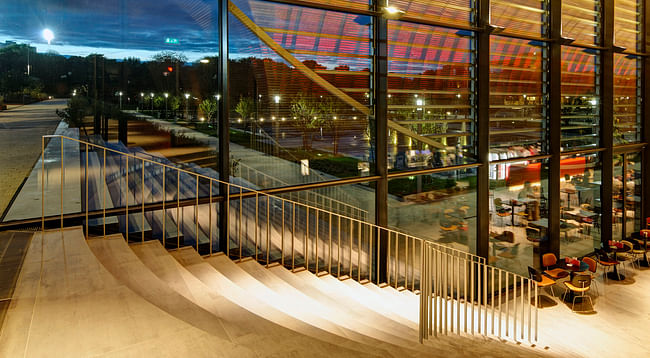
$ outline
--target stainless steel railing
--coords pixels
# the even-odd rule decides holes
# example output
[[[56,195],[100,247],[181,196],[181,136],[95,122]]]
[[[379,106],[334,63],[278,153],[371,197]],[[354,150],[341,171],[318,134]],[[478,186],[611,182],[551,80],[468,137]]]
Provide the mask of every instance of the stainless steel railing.
[[[327,273],[337,277],[390,285],[396,288],[420,292],[420,340],[446,332],[489,334],[487,330],[500,337],[523,337],[526,322],[529,341],[537,338],[537,309],[533,320],[528,306],[528,321],[513,313],[525,310],[524,297],[531,298],[531,283],[537,289],[534,283],[525,278],[487,265],[485,258],[304,203],[290,200],[186,170],[134,153],[128,153],[60,135],[43,136],[41,186],[42,226],[45,230],[45,207],[51,205],[60,205],[60,227],[64,225],[63,203],[66,173],[80,176],[82,185],[79,195],[85,215],[84,225],[86,234],[107,235],[111,230],[120,232],[130,241],[160,240],[168,248],[192,246],[202,254],[209,255],[219,251],[220,244],[225,240],[226,253],[236,261],[251,257],[267,265],[279,263],[293,270],[309,270],[318,274]],[[60,188],[45,189],[45,162],[50,163],[49,171],[57,158],[45,158],[45,142],[49,137],[51,146],[70,141],[78,144],[83,164],[79,169],[65,162],[62,148],[60,152]],[[220,237],[219,217],[228,217],[227,237]],[[98,156],[97,167],[90,165],[90,156]],[[379,264],[382,252],[387,256],[386,266]],[[533,323],[535,328],[534,338],[530,334]],[[114,207],[107,208],[108,198]],[[515,304],[512,313],[508,307]],[[521,303],[516,306],[518,296]]]
[[[368,212],[358,207],[333,198],[337,193],[330,192],[333,188],[330,187],[317,189],[318,191],[313,190],[300,192],[291,192],[281,195],[289,200],[301,202],[327,211],[331,211],[342,215],[352,217],[364,221],[368,221]],[[260,187],[278,187],[287,186],[291,184],[255,169],[243,163],[239,164],[238,176],[247,181]]]
[[[448,255],[425,243],[425,249],[421,251],[422,287],[420,298],[420,341],[441,335],[458,334],[475,334],[488,335],[520,341],[538,342],[538,283],[525,277],[486,264]]]

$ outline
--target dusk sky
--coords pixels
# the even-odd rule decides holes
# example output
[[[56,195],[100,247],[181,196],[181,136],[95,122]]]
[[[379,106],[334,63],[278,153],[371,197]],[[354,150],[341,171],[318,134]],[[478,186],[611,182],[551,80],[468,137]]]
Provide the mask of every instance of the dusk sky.
[[[76,55],[85,56],[92,53],[101,53],[110,58],[138,57],[146,61],[155,53],[165,50],[182,51],[192,62],[204,56],[215,56],[218,44],[216,10],[218,1],[210,0],[114,0],[110,1],[92,0],[0,0],[0,42],[9,41],[33,44],[40,52],[55,51],[63,55]],[[49,46],[42,36],[42,31],[45,27],[51,29],[56,37]],[[177,38],[180,44],[165,44],[165,38]]]

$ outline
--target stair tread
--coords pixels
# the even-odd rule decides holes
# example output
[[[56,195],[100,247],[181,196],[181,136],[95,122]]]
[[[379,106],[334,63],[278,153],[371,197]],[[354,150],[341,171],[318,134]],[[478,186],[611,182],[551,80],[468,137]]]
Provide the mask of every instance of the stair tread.
[[[285,328],[256,315],[219,294],[216,290],[212,290],[176,261],[162,246],[158,241],[150,241],[144,244],[130,244],[135,253],[143,262],[149,268],[172,288],[188,299],[209,311],[224,321],[224,327],[235,342],[259,351],[258,354],[275,355],[273,354],[286,355],[297,354],[301,356],[329,356],[331,352],[335,352],[339,355],[351,355],[352,351],[316,340]]]
[[[172,255],[182,263],[184,267],[205,284],[209,287],[219,292],[231,301],[236,303],[254,314],[284,327],[347,349],[354,351],[354,356],[385,356],[385,352],[382,354],[374,353],[375,349],[332,334],[318,327],[312,326],[298,318],[289,315],[268,304],[268,300],[261,300],[255,297],[232,281],[221,272],[208,263],[203,261],[198,263],[193,260],[184,260],[183,256],[190,256],[190,254],[181,250],[171,251]],[[198,256],[196,252],[193,253]]]
[[[361,290],[356,290],[356,295],[347,295],[348,291],[344,290],[345,286],[337,280],[328,280],[324,278],[320,278],[310,272],[305,270],[297,273],[293,273],[281,266],[276,266],[268,269],[273,273],[297,289],[313,298],[321,301],[326,304],[336,305],[344,309],[347,314],[356,317],[360,320],[364,320],[375,328],[391,334],[399,336],[406,339],[417,340],[417,333],[416,326],[406,326],[388,318],[375,311],[369,309],[367,303],[368,297],[361,295],[365,292]]]
[[[237,276],[236,283],[242,287],[266,298],[277,307],[312,324],[345,338],[385,350],[391,355],[418,355],[416,351],[378,339],[377,336],[389,340],[393,338],[388,335],[381,335],[372,330],[357,324],[340,312],[330,308],[326,313],[327,307],[310,299],[281,280],[275,277],[262,266],[250,259],[237,265],[225,256],[216,256],[205,260],[229,277]],[[276,286],[275,290],[270,285],[277,285],[282,292],[281,294]],[[375,333],[375,337],[367,335]]]
[[[192,354],[195,350],[194,344],[202,345],[201,349],[231,355],[253,356],[249,351],[201,331],[163,312],[117,281],[97,260],[85,242],[81,228],[47,231],[43,239],[41,233],[36,233],[28,251],[0,338],[0,356],[90,356],[119,351],[142,350],[148,346],[158,351],[174,351]],[[192,338],[181,342],[172,338],[180,333]]]

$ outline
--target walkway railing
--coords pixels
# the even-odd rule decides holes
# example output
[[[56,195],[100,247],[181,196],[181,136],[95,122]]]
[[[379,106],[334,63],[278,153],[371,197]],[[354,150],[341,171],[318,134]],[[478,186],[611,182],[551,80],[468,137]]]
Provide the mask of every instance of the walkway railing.
[[[278,263],[293,270],[308,270],[318,274],[330,274],[339,278],[383,284],[420,293],[420,341],[441,333],[493,334],[499,337],[523,338],[526,329],[528,340],[537,340],[537,310],[532,320],[530,304],[532,284],[537,289],[535,283],[525,278],[487,265],[485,258],[350,217],[234,184],[225,182],[148,158],[59,135],[43,137],[41,177],[42,225],[45,230],[46,208],[59,207],[60,227],[64,225],[63,203],[77,198],[65,198],[66,175],[80,176],[82,185],[79,194],[83,211],[80,215],[87,234],[105,235],[115,232],[122,233],[128,241],[160,240],[168,249],[192,246],[203,255],[212,255],[225,245],[228,256],[236,260],[252,258],[267,265]],[[82,166],[66,165],[63,147],[66,140],[78,143]],[[50,138],[50,145],[61,145],[60,158],[45,158],[45,138]],[[50,187],[44,178],[60,175],[60,188]],[[228,217],[227,237],[220,237],[221,217]],[[388,258],[384,265],[379,263],[384,254]],[[528,320],[524,320],[527,306]]]

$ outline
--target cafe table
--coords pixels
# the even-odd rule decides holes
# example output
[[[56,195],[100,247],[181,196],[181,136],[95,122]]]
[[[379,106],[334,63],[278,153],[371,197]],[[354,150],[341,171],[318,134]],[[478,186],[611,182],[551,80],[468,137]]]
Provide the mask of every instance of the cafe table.
[[[626,245],[623,245],[623,247],[619,248],[615,246],[606,246],[606,251],[609,252],[614,253],[614,257],[618,262],[617,255],[618,253],[622,253],[630,251],[630,247]],[[612,280],[620,281],[625,280],[625,276],[619,273],[618,270],[618,264],[613,266],[614,267],[613,271],[607,273],[607,277]]]

